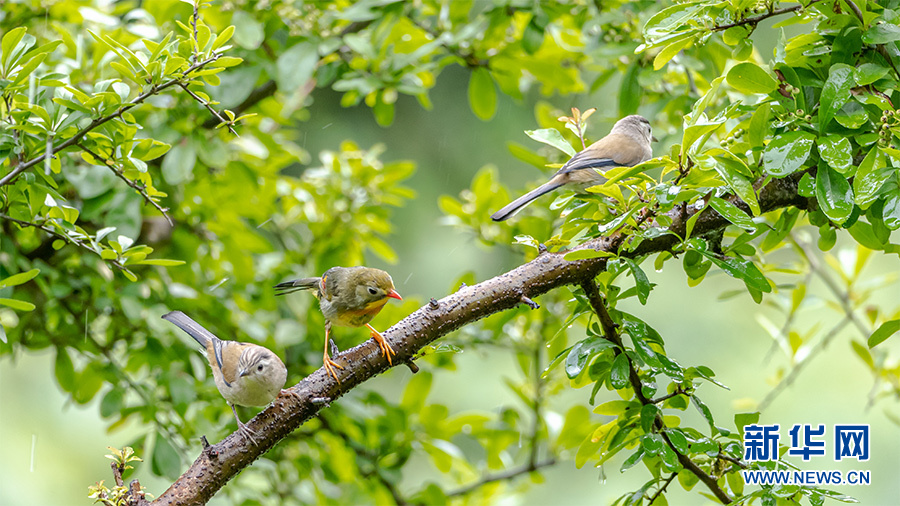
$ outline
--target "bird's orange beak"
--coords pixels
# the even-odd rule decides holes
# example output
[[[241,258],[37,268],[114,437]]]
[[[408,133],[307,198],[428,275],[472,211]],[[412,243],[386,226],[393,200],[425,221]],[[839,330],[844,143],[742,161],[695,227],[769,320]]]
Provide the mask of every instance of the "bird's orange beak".
[[[399,293],[396,290],[392,289],[387,293],[387,297],[392,298],[398,299],[399,300],[403,300]]]

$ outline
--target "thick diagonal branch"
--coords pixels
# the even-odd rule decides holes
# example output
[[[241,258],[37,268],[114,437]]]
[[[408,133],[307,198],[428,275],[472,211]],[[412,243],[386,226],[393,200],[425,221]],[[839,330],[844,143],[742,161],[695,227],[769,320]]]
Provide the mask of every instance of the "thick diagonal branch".
[[[387,370],[389,365],[375,342],[370,340],[334,357],[345,369],[341,371],[341,384],[334,380],[321,368],[292,388],[293,395],[279,398],[247,424],[253,432],[260,435],[257,445],[252,445],[237,432],[204,450],[185,473],[152,503],[162,505],[191,504],[205,503],[239,472],[334,400],[358,385]],[[606,259],[601,257],[567,262],[562,253],[543,253],[533,260],[510,271],[475,285],[466,287],[436,302],[426,304],[383,333],[397,353],[394,365],[409,360],[425,345],[463,326],[495,313],[513,308],[521,302],[524,296],[532,299],[564,285],[578,284],[605,269]],[[760,208],[765,212],[788,206],[806,208],[807,200],[797,194],[797,176],[772,181],[759,192]],[[680,241],[675,235],[667,234],[644,242],[626,256],[639,256],[672,249]],[[728,222],[709,208],[697,219],[693,231],[695,236],[725,228]],[[617,252],[624,236],[615,235],[593,240],[577,248]],[[669,213],[673,221],[669,231],[684,236],[685,220],[697,211],[680,212]],[[743,202],[732,200],[738,206],[748,209]]]

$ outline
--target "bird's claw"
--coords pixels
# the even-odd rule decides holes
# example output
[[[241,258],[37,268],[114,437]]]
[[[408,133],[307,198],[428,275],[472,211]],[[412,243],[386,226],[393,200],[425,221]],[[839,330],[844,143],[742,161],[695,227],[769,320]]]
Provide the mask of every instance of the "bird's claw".
[[[339,383],[341,382],[334,369],[336,367],[342,370],[345,368],[339,364],[335,362],[327,356],[324,359],[323,364],[328,373]]]
[[[239,428],[238,430],[240,434],[252,444],[255,446],[258,444],[256,437],[253,431],[243,423],[239,422]]]
[[[380,333],[375,330],[370,328],[371,332],[371,336],[378,344],[380,348],[382,353],[388,360],[390,365],[392,365],[392,355],[396,355],[396,353],[384,337]]]

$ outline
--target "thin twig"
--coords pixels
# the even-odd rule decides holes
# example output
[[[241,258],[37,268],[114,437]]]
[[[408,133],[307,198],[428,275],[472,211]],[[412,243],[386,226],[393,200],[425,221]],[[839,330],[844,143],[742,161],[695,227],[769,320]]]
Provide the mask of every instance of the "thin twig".
[[[198,59],[198,55],[199,47],[197,27],[198,13],[198,5],[201,0],[194,0],[193,5],[193,15],[191,19],[193,38],[194,44],[192,44],[193,48],[193,54],[192,58],[195,63]]]
[[[273,80],[269,80],[252,91],[243,102],[231,110],[236,117],[242,115],[244,111],[248,110],[262,100],[274,94],[277,90],[277,83]],[[202,125],[203,128],[210,129],[216,127],[219,123],[216,117],[210,117]]]
[[[136,182],[126,177],[123,172],[116,167],[114,162],[94,152],[79,141],[76,145],[96,159],[102,161],[112,172],[129,186],[139,192],[146,202],[150,203],[154,207],[164,216],[170,226],[174,226],[174,222],[167,213],[167,208],[162,207],[151,197],[146,192],[144,185],[140,185]]]
[[[717,456],[720,460],[725,460],[734,464],[742,469],[748,468],[749,466],[738,459],[729,456],[719,452]]]
[[[218,119],[220,123],[224,123],[233,135],[238,136],[238,134],[233,127],[233,122],[226,119],[219,114],[219,112],[214,109],[210,103],[197,95],[188,88],[186,84],[180,82],[178,83],[181,88],[193,98],[207,109]]]
[[[93,248],[80,240],[59,232],[54,229],[38,223],[16,219],[6,214],[0,213],[0,219],[2,219],[16,223],[24,227],[30,227],[39,229],[60,239],[96,254],[99,256],[99,253]],[[125,270],[126,268],[122,263],[115,259],[106,261],[110,263],[121,270]]]
[[[201,62],[194,64],[183,72],[181,78],[174,78],[160,85],[154,85],[147,91],[120,108],[116,112],[94,120],[71,137],[53,148],[26,162],[22,161],[9,173],[0,180],[0,186],[8,185],[21,173],[42,162],[49,154],[54,155],[64,149],[77,144],[90,132],[109,121],[117,118],[136,106],[141,104],[150,97],[155,95],[179,83],[191,73],[220,58],[223,53],[217,53]]]
[[[859,7],[855,4],[853,0],[844,0],[846,4],[850,7],[854,14],[859,20],[863,26],[863,29],[866,29],[864,16]]]
[[[686,394],[686,392],[679,387],[671,393],[662,396],[658,398],[652,399],[649,402],[652,404],[657,404],[669,399],[675,397],[679,395]]]
[[[832,278],[827,275],[818,259],[816,252],[804,241],[799,241],[792,232],[788,237],[793,244],[797,247],[809,264],[812,271],[824,282],[826,286],[836,297],[842,309],[847,316],[857,328],[861,335],[866,339],[870,335],[871,331],[866,325],[858,316],[850,304],[851,299],[849,290],[842,290]]]
[[[846,316],[833,327],[809,353],[802,361],[797,363],[791,370],[789,374],[780,381],[766,396],[759,404],[757,410],[762,411],[770,405],[778,395],[795,381],[804,367],[810,363],[814,357],[818,355],[843,328],[850,322],[850,318]]]
[[[658,489],[650,499],[648,505],[652,505],[656,500],[667,488],[677,475],[677,472],[673,472],[665,481],[662,486]]]
[[[755,25],[762,21],[771,17],[796,11],[803,9],[821,1],[822,0],[811,0],[807,5],[800,4],[790,7],[770,11],[762,15],[747,18],[728,24],[715,26],[710,30],[714,32],[723,31],[729,28],[750,24]]]
[[[556,463],[556,459],[552,458],[551,459],[533,464],[527,464],[518,468],[508,470],[501,473],[486,475],[479,480],[471,484],[450,492],[446,493],[446,497],[452,497],[465,495],[485,485],[493,482],[510,480],[521,475],[535,471],[541,468],[551,466]]]

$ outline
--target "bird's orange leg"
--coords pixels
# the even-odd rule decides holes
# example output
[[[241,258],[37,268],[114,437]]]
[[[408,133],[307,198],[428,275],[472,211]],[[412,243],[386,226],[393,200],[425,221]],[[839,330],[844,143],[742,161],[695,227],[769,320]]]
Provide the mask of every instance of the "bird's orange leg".
[[[330,322],[327,322],[325,328],[325,342],[323,360],[323,364],[328,373],[336,380],[340,383],[340,380],[334,370],[334,367],[344,370],[344,367],[333,361],[329,356],[330,334],[331,327]]]
[[[371,333],[371,337],[376,341],[381,349],[382,354],[386,357],[392,366],[392,355],[396,355],[396,354],[387,341],[379,332],[370,325],[366,323],[366,326],[370,329]]]

